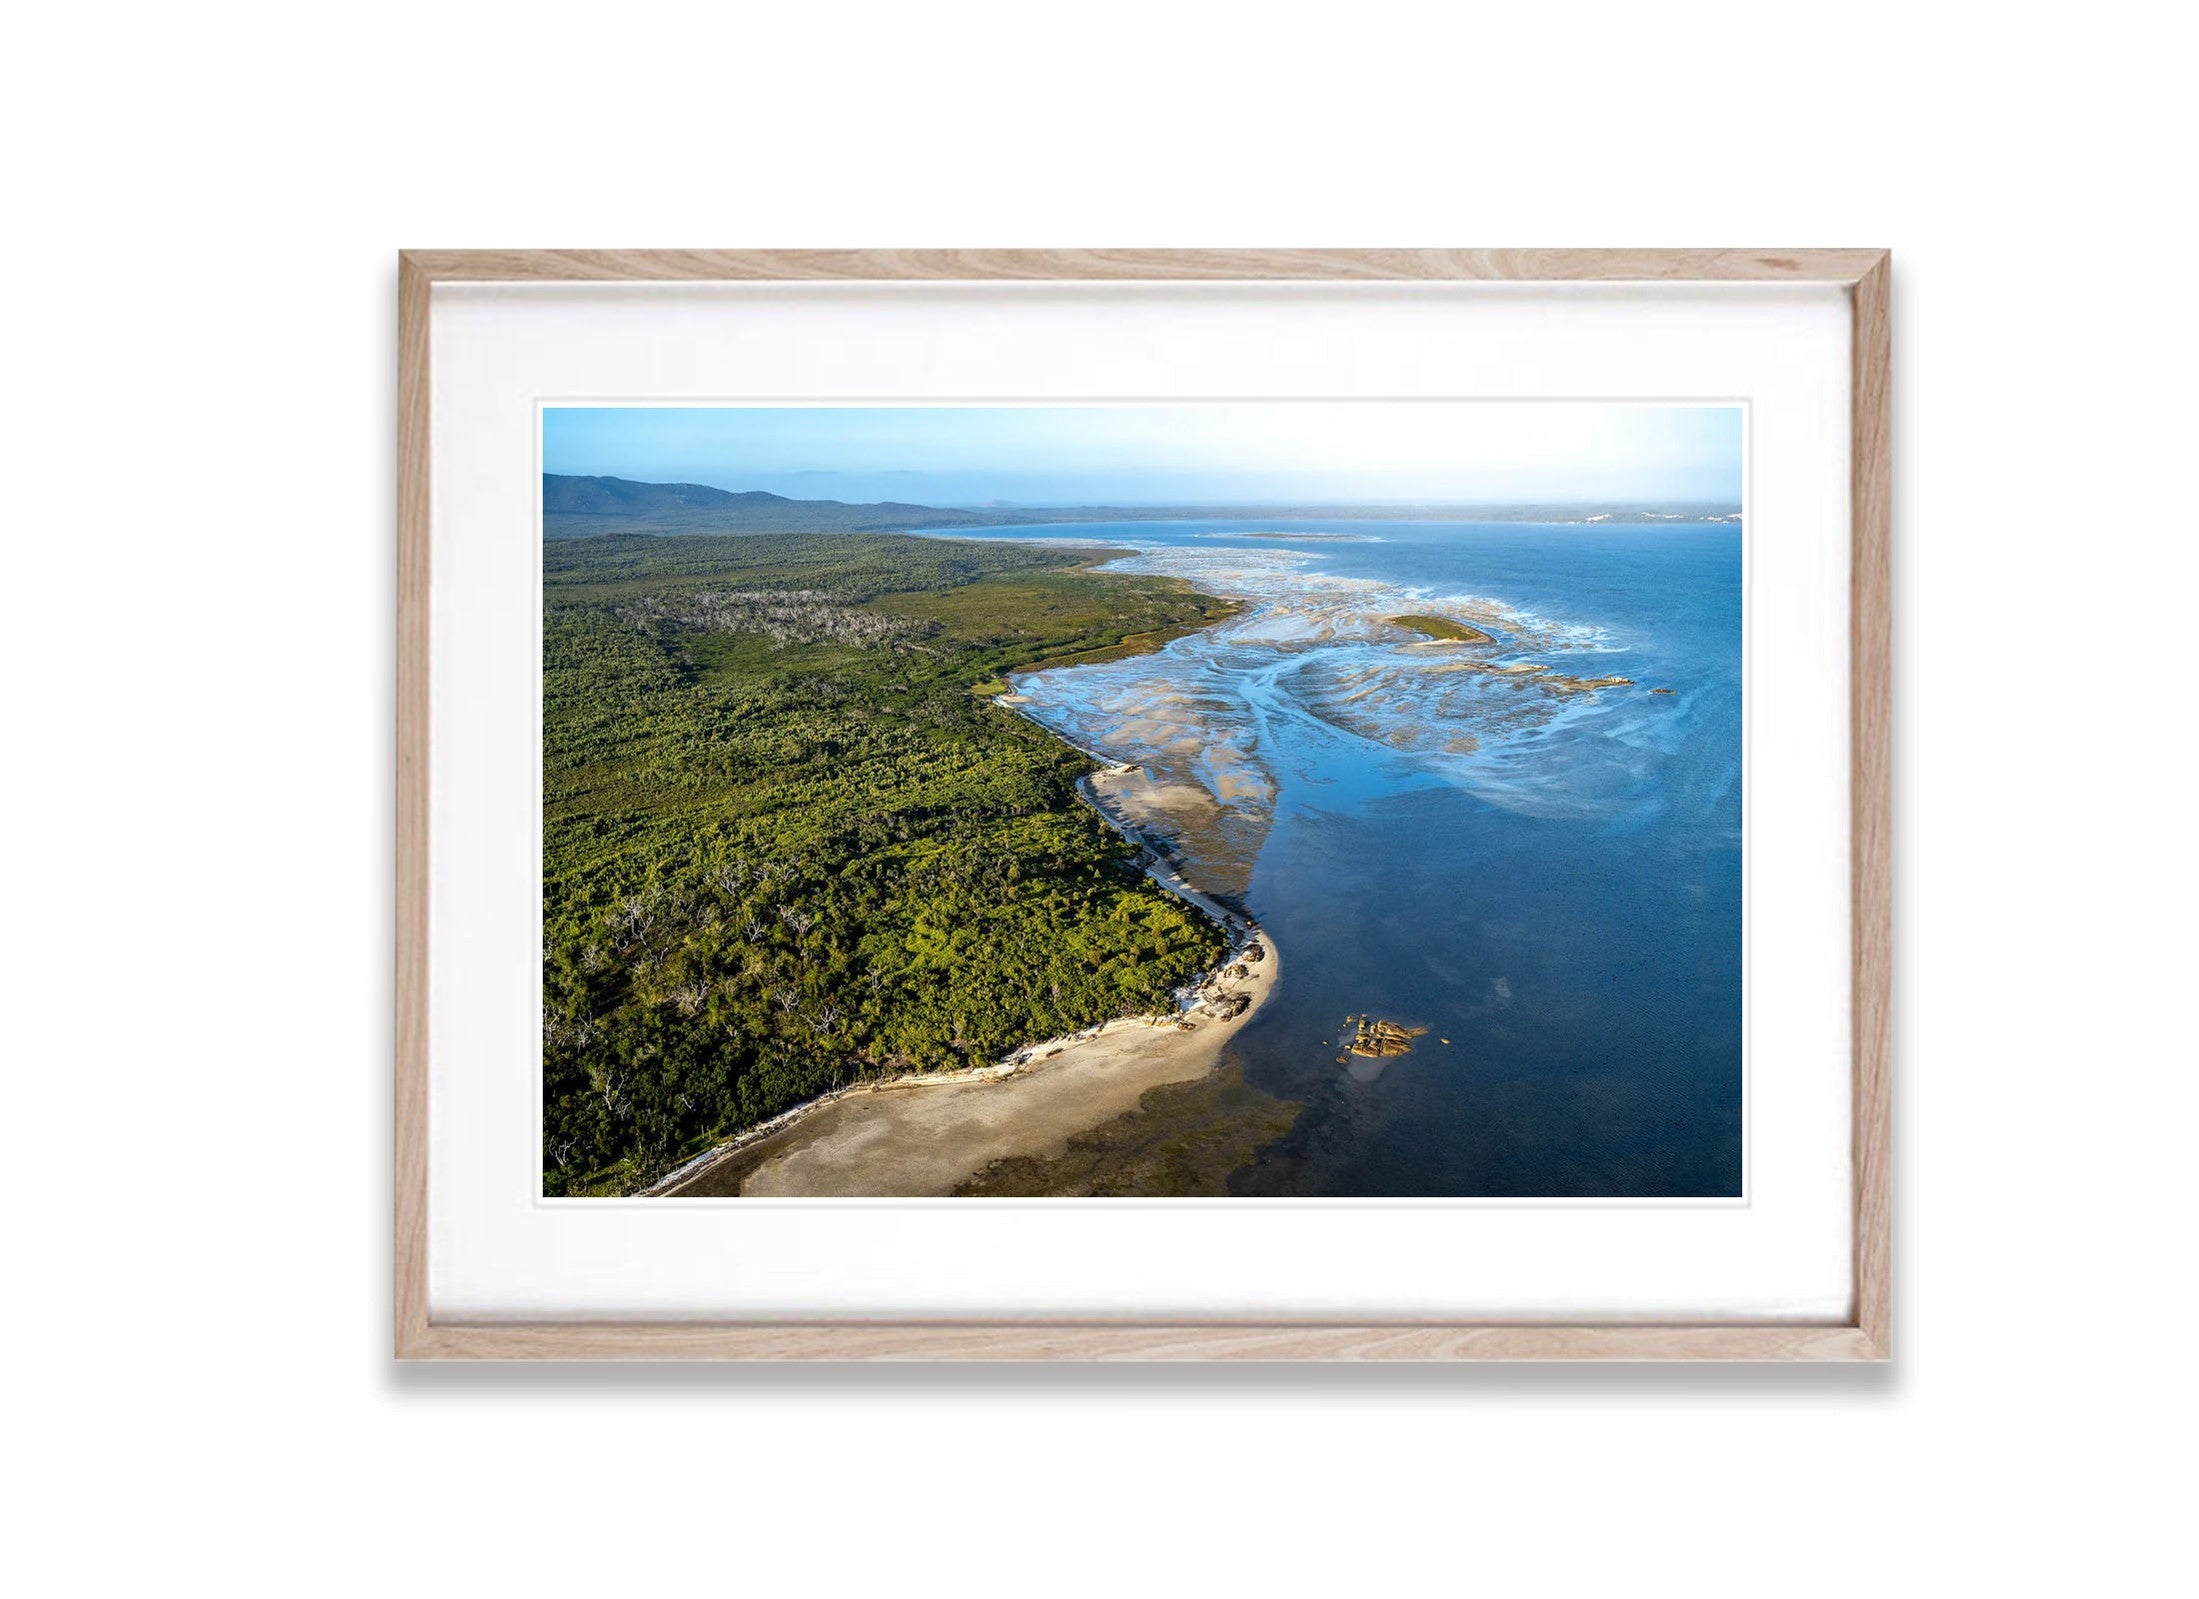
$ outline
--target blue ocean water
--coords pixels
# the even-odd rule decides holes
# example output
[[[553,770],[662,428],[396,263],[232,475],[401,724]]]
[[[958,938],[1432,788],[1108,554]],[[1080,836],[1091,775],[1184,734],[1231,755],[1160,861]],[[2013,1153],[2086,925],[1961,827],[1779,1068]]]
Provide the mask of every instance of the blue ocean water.
[[[1118,796],[1134,822],[1165,837],[1189,878],[1239,901],[1277,941],[1283,981],[1236,1043],[1251,1084],[1307,1107],[1290,1136],[1230,1179],[1234,1193],[1338,1196],[1726,1196],[1742,1192],[1742,533],[1738,524],[1550,524],[1262,519],[1057,525],[957,535],[1122,544],[1124,569],[1168,572],[1250,603],[1242,617],[1134,660],[1027,674],[1014,681],[1028,714],[1091,750],[1139,767]],[[1371,1015],[1429,1029],[1404,1057],[1339,1059],[1349,1016]],[[1485,633],[1494,643],[1433,643],[1387,620],[1402,613],[1442,615]]]

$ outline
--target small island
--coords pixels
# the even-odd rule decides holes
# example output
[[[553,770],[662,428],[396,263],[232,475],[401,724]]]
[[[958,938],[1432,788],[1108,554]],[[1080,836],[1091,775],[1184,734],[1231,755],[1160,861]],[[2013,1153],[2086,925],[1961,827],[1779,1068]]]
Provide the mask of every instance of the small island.
[[[1444,617],[1421,614],[1410,614],[1388,618],[1388,624],[1418,632],[1431,639],[1493,646],[1498,640],[1484,631]]]

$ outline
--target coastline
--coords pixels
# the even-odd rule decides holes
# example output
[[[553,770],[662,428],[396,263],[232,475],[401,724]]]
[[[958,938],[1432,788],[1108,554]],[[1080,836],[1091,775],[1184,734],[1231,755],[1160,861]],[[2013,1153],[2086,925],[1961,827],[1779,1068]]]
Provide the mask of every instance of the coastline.
[[[945,1072],[917,1072],[834,1090],[743,1132],[678,1168],[636,1196],[650,1198],[806,1197],[937,1197],[949,1194],[1000,1161],[1048,1159],[1063,1152],[1071,1138],[1135,1111],[1149,1089],[1204,1078],[1220,1064],[1227,1041],[1255,1015],[1280,974],[1280,953],[1258,925],[1190,885],[1152,842],[1094,793],[1093,780],[1136,770],[1079,748],[1104,769],[1077,781],[1078,796],[1139,853],[1145,876],[1220,925],[1230,944],[1221,961],[1177,993],[1177,1010],[1166,1018],[1116,1018],[1082,1031],[1025,1045],[994,1064]],[[1051,738],[1079,747],[1027,716]]]

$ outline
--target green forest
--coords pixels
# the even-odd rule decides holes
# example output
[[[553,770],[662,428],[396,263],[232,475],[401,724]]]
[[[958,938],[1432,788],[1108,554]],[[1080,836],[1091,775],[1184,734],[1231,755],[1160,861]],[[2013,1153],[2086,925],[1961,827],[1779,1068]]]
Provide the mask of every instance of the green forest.
[[[624,535],[562,540],[544,545],[544,1192],[552,1196],[630,1194],[725,1137],[860,1077],[991,1061],[1017,1046],[1123,1015],[1155,1012],[1224,950],[1218,929],[1135,871],[1126,846],[1074,792],[1089,760],[988,699],[1014,670],[1144,650],[1228,614],[1230,606],[1171,579],[1091,572],[1103,552],[886,535],[796,534],[712,537]]]

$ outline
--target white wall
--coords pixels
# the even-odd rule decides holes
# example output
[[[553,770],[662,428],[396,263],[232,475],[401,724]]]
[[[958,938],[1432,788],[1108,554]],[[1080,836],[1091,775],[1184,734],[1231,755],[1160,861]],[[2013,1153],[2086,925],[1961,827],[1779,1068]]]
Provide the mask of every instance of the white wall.
[[[2194,1135],[2188,761],[2193,312],[2175,233],[2189,215],[2182,59],[2130,4],[2091,4],[2042,31],[2003,14],[1903,6],[1248,7],[403,5],[39,8],[11,24],[6,507],[12,869],[6,874],[12,1283],[11,1560],[50,1563],[32,1593],[221,1576],[235,1593],[402,1582],[406,1591],[903,1591],[945,1576],[967,1591],[1617,1589],[2132,1588],[2169,1549],[2170,1475],[2190,1422],[2186,1153]],[[1896,250],[1900,709],[1899,1362],[1890,1370],[1031,1371],[393,1370],[386,1354],[392,254],[402,244],[1888,244]]]

